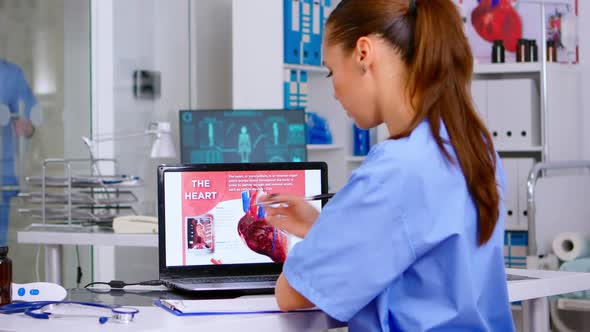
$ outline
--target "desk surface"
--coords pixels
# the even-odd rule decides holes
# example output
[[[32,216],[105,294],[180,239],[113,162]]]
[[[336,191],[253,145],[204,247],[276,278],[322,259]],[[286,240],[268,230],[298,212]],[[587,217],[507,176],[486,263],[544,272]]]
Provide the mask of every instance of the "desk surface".
[[[342,325],[321,312],[270,314],[203,316],[178,317],[150,304],[155,300],[159,298],[176,298],[183,295],[174,293],[158,291],[131,291],[122,296],[118,296],[114,293],[93,293],[87,290],[70,290],[68,299],[79,301],[92,301],[102,303],[136,306],[140,311],[134,322],[127,325],[107,322],[104,326],[99,324],[96,317],[78,317],[56,318],[48,320],[35,319],[22,315],[0,315],[0,332],[24,331],[37,332],[58,331],[62,332],[80,331],[83,326],[84,332],[105,331],[191,331],[207,329],[215,331],[320,331]],[[517,301],[544,297],[571,292],[590,289],[590,274],[565,272],[506,269],[509,274],[532,278],[530,279],[508,281],[509,301]],[[270,301],[274,301],[274,296],[266,296]]]
[[[166,291],[164,287],[134,287],[127,291],[116,290],[110,292],[104,289],[75,289],[69,290],[66,300],[73,301],[87,301],[104,304],[131,306],[140,310],[131,324],[121,324],[110,321],[103,325],[98,324],[97,317],[81,317],[53,318],[49,320],[34,319],[23,314],[6,316],[0,315],[0,332],[14,331],[41,332],[54,331],[65,332],[81,331],[82,326],[84,332],[121,331],[237,331],[323,331],[330,328],[341,327],[342,323],[336,321],[320,311],[310,312],[271,314],[227,315],[209,316],[192,316],[178,317],[158,307],[152,305],[156,299],[189,299],[197,296]],[[274,302],[274,296],[267,295],[262,297]]]
[[[154,247],[158,247],[158,234],[123,234],[100,230],[93,231],[87,228],[66,230],[48,227],[36,227],[17,232],[17,242],[24,243],[54,245],[85,245],[108,246]]]
[[[551,296],[585,290],[590,290],[590,273],[584,273],[538,270],[512,269],[506,269],[507,274],[528,277],[529,279],[508,281],[509,302],[511,302]]]

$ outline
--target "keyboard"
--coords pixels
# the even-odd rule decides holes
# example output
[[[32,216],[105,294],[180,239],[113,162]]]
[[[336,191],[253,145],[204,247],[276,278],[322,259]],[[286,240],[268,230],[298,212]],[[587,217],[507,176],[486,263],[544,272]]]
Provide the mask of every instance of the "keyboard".
[[[510,274],[506,274],[507,280],[508,281],[525,280],[533,279],[537,279],[537,278],[522,276]]]
[[[260,276],[245,276],[223,277],[210,277],[188,278],[177,279],[173,281],[180,284],[206,284],[229,283],[241,283],[264,282],[275,282],[279,276],[273,275],[262,275]]]

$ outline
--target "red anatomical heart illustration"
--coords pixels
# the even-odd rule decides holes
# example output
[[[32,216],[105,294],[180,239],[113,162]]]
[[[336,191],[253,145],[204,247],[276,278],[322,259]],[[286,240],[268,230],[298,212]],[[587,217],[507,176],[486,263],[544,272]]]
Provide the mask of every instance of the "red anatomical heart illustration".
[[[249,208],[238,223],[238,232],[240,236],[251,250],[260,254],[267,256],[277,263],[282,263],[286,260],[288,248],[288,238],[286,234],[266,222],[264,217],[263,208],[255,205],[257,192],[253,192],[252,196],[249,202]]]
[[[492,42],[495,40],[503,40],[505,49],[515,53],[518,39],[522,38],[522,21],[520,16],[513,7],[510,0],[480,0],[478,6],[472,11],[471,19],[473,26],[479,35],[487,41]]]

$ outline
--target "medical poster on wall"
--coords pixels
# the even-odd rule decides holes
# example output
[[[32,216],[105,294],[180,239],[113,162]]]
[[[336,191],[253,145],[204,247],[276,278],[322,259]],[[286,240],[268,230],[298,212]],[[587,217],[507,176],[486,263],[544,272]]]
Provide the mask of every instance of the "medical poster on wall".
[[[182,243],[182,265],[190,265],[260,263],[274,262],[283,263],[286,259],[288,250],[299,240],[276,228],[267,223],[265,208],[256,204],[260,195],[282,192],[302,196],[306,195],[306,170],[284,170],[286,171],[210,172],[187,172],[181,174],[182,220],[182,234],[177,234]]]
[[[506,62],[516,62],[516,48],[518,40],[522,38],[536,41],[539,52],[543,49],[541,42],[542,32],[541,6],[536,3],[530,3],[518,0],[454,0],[458,6],[465,22],[465,31],[473,51],[474,56],[478,63],[490,63],[492,44],[494,40],[502,40],[506,50]],[[578,0],[570,0],[568,5],[545,5],[546,14],[545,19],[547,40],[551,40],[555,43],[557,50],[557,62],[578,63],[579,59],[577,48],[577,40],[576,36],[578,32],[575,23],[577,18]]]

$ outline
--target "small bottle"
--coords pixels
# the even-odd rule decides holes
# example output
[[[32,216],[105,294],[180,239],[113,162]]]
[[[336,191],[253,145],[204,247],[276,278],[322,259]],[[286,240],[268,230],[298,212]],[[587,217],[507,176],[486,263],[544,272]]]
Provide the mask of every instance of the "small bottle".
[[[0,249],[0,305],[3,305],[11,303],[12,279],[12,260],[7,257],[8,251],[8,247],[3,245]]]
[[[556,43],[552,40],[548,40],[547,43],[547,62],[557,62],[557,50],[555,44]]]
[[[493,43],[492,49],[492,53],[491,62],[494,63],[505,63],[505,48],[502,40],[495,40]]]
[[[538,62],[538,47],[536,43],[536,40],[529,40],[529,51],[531,60],[530,61],[534,62]]]
[[[527,43],[526,39],[519,39],[517,43],[516,56],[516,62],[525,62],[527,58],[528,49]],[[528,58],[530,58],[529,54]]]
[[[361,129],[354,125],[353,126],[354,143],[353,150],[353,156],[364,156],[368,154],[370,147],[370,134],[369,130]]]

